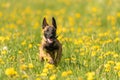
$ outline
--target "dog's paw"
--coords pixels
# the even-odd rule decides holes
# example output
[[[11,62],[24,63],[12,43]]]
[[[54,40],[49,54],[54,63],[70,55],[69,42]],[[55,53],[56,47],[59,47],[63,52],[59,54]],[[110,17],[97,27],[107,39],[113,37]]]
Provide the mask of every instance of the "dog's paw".
[[[52,60],[48,62],[51,64],[54,64],[54,61]]]

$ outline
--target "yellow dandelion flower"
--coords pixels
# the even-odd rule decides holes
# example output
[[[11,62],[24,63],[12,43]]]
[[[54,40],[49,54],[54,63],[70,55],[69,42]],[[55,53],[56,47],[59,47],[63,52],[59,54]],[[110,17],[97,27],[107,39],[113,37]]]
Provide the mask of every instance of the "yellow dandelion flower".
[[[97,12],[97,8],[96,7],[92,7],[92,12],[96,13]]]
[[[22,70],[26,70],[28,68],[27,65],[24,64],[20,66],[21,71]]]
[[[48,73],[48,69],[46,67],[44,70],[43,68],[43,73]]]
[[[47,76],[47,73],[41,73],[40,75],[44,77]]]
[[[120,78],[120,72],[119,70],[118,75]]]
[[[55,80],[56,79],[56,75],[54,74],[52,75],[51,75],[49,79],[51,80]]]
[[[117,15],[118,18],[120,18],[120,12],[118,12]]]
[[[45,68],[52,69],[56,66],[53,65],[48,63],[45,65]]]
[[[96,54],[96,52],[94,51],[92,51],[91,55],[93,58]]]
[[[18,51],[19,55],[20,54],[24,53],[22,51]]]
[[[80,18],[81,16],[81,14],[80,13],[76,13],[75,16],[76,18]]]
[[[25,44],[26,46],[26,41],[24,41],[20,44],[24,46]]]
[[[4,64],[5,63],[0,57],[0,64]]]
[[[41,78],[37,78],[34,80],[43,80]]]
[[[95,72],[89,72],[85,75],[87,75],[87,80],[94,80],[94,78]]]
[[[120,38],[116,38],[115,37],[114,42],[119,42],[120,40]]]
[[[25,75],[22,75],[22,78],[27,79],[25,78],[29,78],[29,77],[26,73]]]
[[[78,80],[83,80],[82,77],[79,77]]]
[[[0,12],[0,19],[2,16],[2,12]]]
[[[32,48],[32,44],[30,44],[29,43],[28,48]]]
[[[116,62],[112,61],[108,61],[107,63],[110,64],[114,64]]]
[[[34,68],[33,64],[31,63],[29,63],[28,66],[29,70],[30,69]]]
[[[113,57],[116,58],[120,55],[117,54],[113,54]]]
[[[66,71],[62,72],[62,75],[60,76],[65,77],[68,75]]]
[[[7,52],[6,50],[2,50],[1,53],[2,54],[4,55],[8,53]]]
[[[68,73],[66,74],[71,75],[72,73],[72,71],[70,70],[66,72]]]
[[[120,69],[120,62],[117,62],[115,66],[114,65],[114,70],[119,71]]]
[[[104,67],[105,67],[105,71],[108,72],[109,72],[111,67],[110,64],[105,64]]]
[[[5,70],[5,74],[8,76],[13,77],[17,75],[17,73],[14,68],[8,68]]]

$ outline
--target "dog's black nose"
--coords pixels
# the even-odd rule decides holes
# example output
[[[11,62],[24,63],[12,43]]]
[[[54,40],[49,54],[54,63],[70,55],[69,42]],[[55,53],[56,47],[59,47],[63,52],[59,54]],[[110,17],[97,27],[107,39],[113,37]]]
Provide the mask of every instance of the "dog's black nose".
[[[55,37],[52,35],[51,34],[50,39],[53,39]]]

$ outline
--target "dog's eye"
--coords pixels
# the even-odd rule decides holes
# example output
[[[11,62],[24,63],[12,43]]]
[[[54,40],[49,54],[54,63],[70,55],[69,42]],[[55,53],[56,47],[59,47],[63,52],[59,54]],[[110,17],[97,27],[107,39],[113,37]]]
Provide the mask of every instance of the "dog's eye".
[[[48,31],[49,31],[49,29],[45,30]]]

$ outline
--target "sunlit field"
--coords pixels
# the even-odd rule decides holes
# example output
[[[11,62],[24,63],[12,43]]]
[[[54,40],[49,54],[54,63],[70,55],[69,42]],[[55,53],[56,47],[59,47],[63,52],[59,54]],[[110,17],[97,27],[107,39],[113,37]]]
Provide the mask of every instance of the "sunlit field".
[[[120,0],[0,0],[0,80],[120,80]],[[63,55],[61,61],[57,67],[54,66],[45,62],[41,63],[39,59],[39,48],[42,37],[42,30],[41,26],[44,17],[46,17],[49,24],[51,24],[52,17],[55,17],[57,24],[57,33],[59,41],[62,43],[63,51]]]

